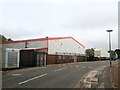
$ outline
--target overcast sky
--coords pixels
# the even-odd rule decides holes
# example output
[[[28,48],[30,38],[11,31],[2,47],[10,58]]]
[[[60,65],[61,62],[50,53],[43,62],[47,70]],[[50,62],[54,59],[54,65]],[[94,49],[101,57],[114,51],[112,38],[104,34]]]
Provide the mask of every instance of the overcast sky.
[[[110,29],[115,30],[111,33],[112,39],[112,49],[116,49],[118,46],[118,1],[120,0],[18,0],[1,0],[0,3],[0,34],[4,35],[8,38],[12,38],[14,40],[29,39],[38,38],[42,38],[47,36],[51,37],[72,36],[73,37],[84,45],[88,48],[98,48],[107,49],[108,47],[108,34],[105,30]]]

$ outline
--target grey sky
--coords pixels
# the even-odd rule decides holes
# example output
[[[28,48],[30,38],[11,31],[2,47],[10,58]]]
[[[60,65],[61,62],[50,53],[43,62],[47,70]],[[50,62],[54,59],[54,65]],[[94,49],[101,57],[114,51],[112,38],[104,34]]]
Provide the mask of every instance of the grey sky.
[[[1,7],[0,14],[1,12],[0,21],[0,33],[4,35],[9,38],[16,40],[24,39],[39,38],[48,36],[49,37],[71,36],[78,40],[88,48],[103,48],[107,49],[108,45],[108,34],[106,31],[107,29],[111,29],[115,30],[111,33],[112,37],[112,48],[114,49],[118,47],[118,1],[120,0],[18,0],[1,0],[0,9]]]

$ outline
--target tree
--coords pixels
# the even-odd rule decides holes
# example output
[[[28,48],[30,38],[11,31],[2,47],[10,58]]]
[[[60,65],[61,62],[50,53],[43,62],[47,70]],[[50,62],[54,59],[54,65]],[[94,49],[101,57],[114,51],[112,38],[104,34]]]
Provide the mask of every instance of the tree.
[[[8,40],[7,39],[5,36],[1,35],[0,36],[0,42],[4,42]]]
[[[4,35],[0,35],[0,42],[9,42],[14,41],[10,38],[7,39]]]
[[[119,60],[120,58],[120,49],[116,49],[115,52],[117,53],[118,57]]]
[[[9,39],[7,39],[8,42],[13,41],[10,37]]]
[[[86,57],[87,61],[91,61],[94,60],[94,49],[92,48],[90,49],[86,49],[85,54],[86,52]]]
[[[118,59],[117,58],[117,53],[116,52],[112,50],[110,54],[112,60]]]

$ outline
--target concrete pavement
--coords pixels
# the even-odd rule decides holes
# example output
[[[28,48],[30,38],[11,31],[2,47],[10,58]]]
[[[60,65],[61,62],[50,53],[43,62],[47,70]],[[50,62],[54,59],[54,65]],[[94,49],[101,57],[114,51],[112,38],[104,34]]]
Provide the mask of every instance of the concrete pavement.
[[[104,89],[102,90],[106,89],[109,89],[114,90],[115,89],[112,83],[110,76],[110,71],[111,67],[108,65],[110,64],[103,66],[101,66],[89,72],[85,75],[83,77],[78,83],[76,87],[77,88],[89,88],[100,89]],[[114,64],[118,62],[116,61],[115,61],[111,63],[113,63]]]

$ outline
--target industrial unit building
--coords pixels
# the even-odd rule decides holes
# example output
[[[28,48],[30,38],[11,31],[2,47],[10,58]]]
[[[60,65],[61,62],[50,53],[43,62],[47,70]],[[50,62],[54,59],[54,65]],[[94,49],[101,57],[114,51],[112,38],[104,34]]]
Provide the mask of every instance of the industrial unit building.
[[[95,53],[94,51],[95,57],[98,57],[100,61],[101,60],[105,60],[109,59],[109,57],[108,50],[106,49],[95,49]]]
[[[85,46],[80,43],[77,41],[72,37],[58,37],[50,38],[46,37],[46,38],[33,39],[27,40],[21,40],[8,42],[4,42],[2,43],[3,45],[2,50],[3,54],[2,61],[3,59],[2,63],[3,61],[2,65],[4,69],[5,65],[4,67],[5,63],[5,53],[7,48],[19,49],[21,54],[20,53],[21,57],[20,55],[21,60],[25,61],[25,58],[27,54],[30,58],[30,55],[34,55],[33,54],[28,54],[30,51],[31,53],[34,52],[32,51],[37,52],[36,60],[37,62],[37,66],[39,66],[45,65],[52,64],[67,63],[74,62],[75,57],[77,60],[78,61],[83,61],[85,60],[84,55],[85,57]],[[41,65],[41,61],[42,61],[42,65]],[[28,62],[27,60],[26,62]],[[24,61],[23,63],[25,63]],[[33,59],[34,61],[34,58]]]

